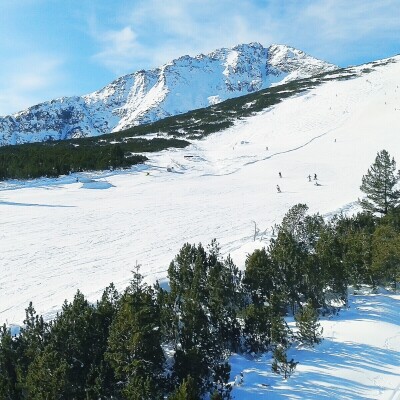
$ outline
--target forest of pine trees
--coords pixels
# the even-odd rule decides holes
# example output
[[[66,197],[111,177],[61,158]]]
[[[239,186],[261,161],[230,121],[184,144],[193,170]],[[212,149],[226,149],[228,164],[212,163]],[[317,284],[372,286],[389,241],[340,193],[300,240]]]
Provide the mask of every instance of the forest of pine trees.
[[[332,304],[347,306],[348,285],[396,286],[400,277],[400,209],[396,204],[377,217],[369,209],[350,217],[339,215],[326,222],[319,214],[309,215],[306,204],[297,204],[288,211],[267,247],[256,250],[247,257],[244,270],[239,270],[230,257],[221,257],[218,243],[214,240],[205,248],[199,245],[185,243],[168,267],[169,288],[145,284],[138,267],[134,271],[129,286],[120,294],[111,283],[96,304],[89,303],[81,292],[77,292],[72,302],[64,302],[61,310],[51,322],[37,315],[32,304],[28,305],[23,327],[15,337],[5,325],[0,329],[0,398],[6,400],[33,399],[146,399],[193,400],[202,399],[206,395],[213,400],[230,398],[229,377],[230,373],[229,356],[233,352],[254,356],[268,351],[273,358],[271,370],[286,379],[296,370],[297,361],[287,357],[287,350],[294,345],[314,346],[322,340],[322,330],[318,321],[321,314],[326,315],[334,311]],[[297,326],[294,332],[284,318],[293,315]]]
[[[289,210],[269,246],[248,255],[244,271],[240,271],[229,258],[222,258],[215,240],[208,246],[185,244],[168,267],[169,289],[146,285],[138,270],[134,272],[129,286],[120,294],[111,283],[97,304],[90,304],[79,290],[71,303],[65,302],[59,314],[49,323],[36,314],[32,304],[28,305],[23,327],[18,336],[12,337],[9,329],[4,325],[0,332],[0,398],[5,399],[178,399],[199,399],[207,393],[214,399],[230,398],[229,375],[229,356],[233,351],[253,355],[270,351],[273,359],[272,370],[286,378],[295,370],[296,361],[287,359],[286,352],[294,343],[312,346],[321,342],[322,333],[318,320],[320,313],[330,313],[332,299],[346,304],[348,285],[370,284],[395,286],[400,276],[400,210],[396,209],[381,218],[364,212],[351,217],[337,216],[327,223],[318,215],[307,215],[307,206],[300,204]],[[283,317],[294,314],[297,328],[294,335]]]

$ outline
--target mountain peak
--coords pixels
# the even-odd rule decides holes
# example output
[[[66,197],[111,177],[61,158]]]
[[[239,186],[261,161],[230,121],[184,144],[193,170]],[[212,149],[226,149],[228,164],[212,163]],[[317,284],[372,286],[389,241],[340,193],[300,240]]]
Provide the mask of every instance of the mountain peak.
[[[237,97],[275,85],[337,68],[333,65],[316,59],[290,46],[276,44],[266,47],[256,42],[235,45],[231,48],[220,48],[206,55],[200,54],[194,57],[185,55],[154,69],[137,71],[119,78],[97,91],[83,96],[63,97],[34,106],[13,115],[0,118],[0,145],[41,141],[51,139],[55,140],[98,135],[121,130],[136,125],[152,122],[165,117],[208,106],[230,98]]]

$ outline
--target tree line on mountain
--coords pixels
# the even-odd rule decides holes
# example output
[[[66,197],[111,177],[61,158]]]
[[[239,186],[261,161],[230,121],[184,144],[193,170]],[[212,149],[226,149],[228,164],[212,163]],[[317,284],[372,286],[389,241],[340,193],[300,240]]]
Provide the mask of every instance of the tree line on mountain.
[[[129,138],[116,143],[108,141],[103,142],[98,138],[86,138],[77,140],[26,144],[0,147],[0,180],[11,179],[26,179],[42,177],[56,177],[76,172],[95,170],[103,170],[119,168],[127,168],[139,163],[143,163],[148,159],[145,155],[137,153],[160,151],[170,147],[178,148],[188,146],[188,142],[184,140],[171,138],[154,138],[150,140],[139,138]]]
[[[367,197],[361,201],[364,211],[352,216],[338,215],[326,222],[319,214],[309,215],[306,204],[297,204],[287,212],[267,247],[255,251],[247,257],[244,271],[240,271],[229,257],[222,257],[217,243],[214,239],[206,249],[201,245],[184,244],[168,268],[169,287],[165,288],[158,284],[151,286],[145,283],[138,268],[134,269],[130,285],[120,294],[112,283],[95,304],[91,304],[79,290],[71,303],[65,301],[59,314],[49,322],[38,316],[30,303],[27,309],[23,327],[15,338],[4,324],[0,332],[0,399],[144,399],[195,400],[207,397],[214,400],[231,398],[229,355],[233,352],[243,353],[250,357],[270,351],[272,358],[272,371],[288,378],[296,368],[296,361],[287,357],[287,350],[294,345],[314,346],[323,339],[318,317],[336,312],[337,304],[347,305],[348,285],[396,285],[399,278],[400,252],[400,211],[394,160],[386,153],[381,152],[363,180],[362,187]],[[295,328],[287,326],[286,315],[294,316]]]

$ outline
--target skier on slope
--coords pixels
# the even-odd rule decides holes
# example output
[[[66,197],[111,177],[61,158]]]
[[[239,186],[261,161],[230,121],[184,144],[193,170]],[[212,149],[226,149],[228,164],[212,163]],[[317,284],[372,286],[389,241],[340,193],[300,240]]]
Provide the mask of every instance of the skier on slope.
[[[308,179],[310,183],[311,181],[311,175],[308,175]]]
[[[318,174],[314,173],[314,180],[317,180],[317,175]]]
[[[281,193],[281,189],[280,189],[279,185],[276,185],[277,191],[279,193]]]
[[[282,178],[282,174],[283,173],[279,172],[279,177]]]

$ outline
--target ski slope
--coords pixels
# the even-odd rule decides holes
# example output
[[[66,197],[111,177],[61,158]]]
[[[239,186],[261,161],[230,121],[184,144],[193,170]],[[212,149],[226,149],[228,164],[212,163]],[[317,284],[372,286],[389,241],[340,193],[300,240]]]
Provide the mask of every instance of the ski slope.
[[[279,223],[288,209],[299,202],[308,204],[310,211],[328,216],[335,212],[355,212],[361,180],[379,150],[386,149],[400,163],[400,57],[395,57],[392,62],[375,67],[373,71],[350,80],[329,82],[239,122],[233,127],[193,143],[189,148],[149,154],[150,162],[127,171],[105,172],[23,182],[11,181],[0,183],[0,321],[15,325],[22,322],[26,306],[31,300],[38,312],[50,318],[59,310],[64,299],[71,300],[78,288],[94,302],[111,281],[122,290],[129,281],[136,261],[141,264],[143,273],[149,281],[165,278],[169,263],[185,242],[206,244],[216,237],[224,255],[231,254],[238,266],[243,267],[246,254],[267,244],[274,224]],[[299,359],[298,378],[279,384],[278,398],[399,399],[400,395],[395,390],[400,385],[398,296],[355,299],[366,311],[357,313],[354,308],[346,313],[351,319],[324,321],[326,339],[320,351],[304,351]],[[258,393],[235,388],[236,399],[257,398]],[[306,178],[317,173],[319,186]],[[299,395],[288,396],[289,384]],[[255,223],[259,231],[253,241]],[[329,395],[331,388],[336,387],[333,397]],[[276,185],[280,186],[282,193],[277,193]],[[347,382],[353,386],[347,393]]]

